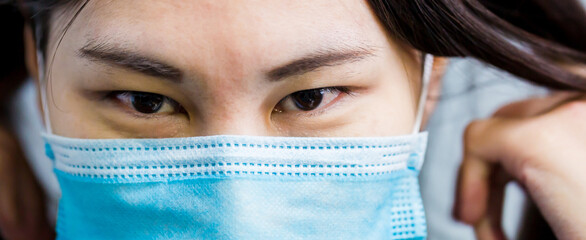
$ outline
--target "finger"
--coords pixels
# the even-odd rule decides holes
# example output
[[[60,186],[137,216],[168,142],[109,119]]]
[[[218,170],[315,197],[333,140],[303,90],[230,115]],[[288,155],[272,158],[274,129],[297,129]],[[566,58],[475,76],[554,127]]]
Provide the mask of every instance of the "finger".
[[[487,215],[489,199],[492,190],[497,192],[494,198],[498,198],[499,191],[507,182],[497,181],[495,183],[494,169],[500,164],[499,160],[508,158],[509,147],[515,147],[508,142],[515,142],[515,134],[520,124],[518,120],[502,119],[490,119],[472,123],[466,130],[464,140],[464,153],[459,175],[458,189],[456,194],[455,217],[460,220],[470,224],[474,224],[478,222]],[[505,170],[510,171],[511,166],[506,166]],[[515,165],[507,161],[506,165]],[[495,208],[498,209],[498,201]]]
[[[474,232],[478,240],[500,240],[505,239],[504,235],[500,229],[494,229],[494,226],[489,218],[482,218],[475,224],[474,225]]]
[[[490,163],[477,158],[474,156],[467,156],[465,155],[460,167],[456,193],[456,199],[454,207],[454,215],[456,219],[469,224],[474,224],[479,221],[486,212],[489,192],[489,177],[492,166]]]
[[[492,169],[490,176],[489,189],[490,188],[486,212],[474,225],[476,236],[482,240],[497,240],[506,239],[502,227],[502,216],[505,193],[505,188],[510,179],[507,173],[499,166],[495,165]]]
[[[543,196],[551,195],[557,189],[542,189],[546,184],[539,184],[537,180],[544,181],[540,178],[535,178],[535,172],[556,172],[562,176],[566,174],[567,170],[556,168],[555,161],[545,160],[559,158],[565,151],[559,151],[560,146],[553,144],[570,136],[574,139],[580,139],[579,136],[585,136],[579,129],[573,129],[565,125],[557,125],[561,119],[570,126],[581,126],[580,120],[585,116],[583,96],[577,95],[543,102],[539,100],[530,100],[522,103],[529,107],[534,106],[533,110],[524,112],[517,111],[513,108],[523,109],[523,105],[518,105],[497,113],[498,117],[476,122],[470,125],[466,131],[464,144],[465,148],[457,197],[458,201],[456,206],[460,219],[468,223],[474,224],[477,235],[481,239],[498,239],[503,236],[500,227],[500,215],[502,207],[502,197],[505,184],[493,183],[490,177],[495,166],[500,166],[523,185],[527,186],[531,195],[537,194]],[[569,144],[574,144],[574,149],[580,149],[580,141],[570,141],[562,144],[562,148]],[[568,154],[567,159],[576,159],[577,155]],[[475,191],[479,192],[477,199],[470,197]],[[573,174],[578,177],[581,173]],[[548,200],[541,197],[542,201]],[[565,184],[557,184],[561,187]]]
[[[565,103],[584,97],[584,94],[580,93],[572,92],[556,92],[546,97],[534,98],[525,100],[512,103],[500,108],[500,109],[492,115],[496,117],[511,118],[519,118],[530,117],[542,114],[550,111]]]

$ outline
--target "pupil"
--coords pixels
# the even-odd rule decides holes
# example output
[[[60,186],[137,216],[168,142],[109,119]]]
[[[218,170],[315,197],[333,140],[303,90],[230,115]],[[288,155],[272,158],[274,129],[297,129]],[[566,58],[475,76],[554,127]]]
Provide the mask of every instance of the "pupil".
[[[309,111],[313,110],[319,106],[323,98],[323,89],[311,89],[313,90],[308,90],[296,92],[291,95],[294,102],[297,108],[304,111]]]
[[[131,101],[134,108],[138,111],[142,113],[150,114],[155,113],[161,108],[164,102],[164,97],[160,95],[155,94],[143,93],[136,92],[131,94]]]

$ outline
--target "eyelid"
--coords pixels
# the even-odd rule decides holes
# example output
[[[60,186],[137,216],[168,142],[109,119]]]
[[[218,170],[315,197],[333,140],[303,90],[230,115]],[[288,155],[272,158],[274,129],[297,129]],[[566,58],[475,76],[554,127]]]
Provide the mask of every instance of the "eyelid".
[[[303,115],[309,117],[313,117],[318,116],[324,114],[329,111],[332,110],[332,107],[335,107],[339,102],[344,100],[345,97],[349,97],[354,96],[353,92],[347,92],[341,91],[341,93],[334,99],[322,107],[321,106],[315,110],[307,112],[297,112],[296,115]]]
[[[341,86],[337,86],[335,87],[330,87],[316,88],[299,91],[290,94],[281,100],[279,102],[275,107],[273,111],[280,114],[285,113],[293,113],[297,115],[307,115],[312,116],[321,114],[329,109],[329,107],[339,101],[340,98],[344,96],[350,96],[354,94],[349,87]],[[287,111],[279,110],[278,107],[291,101],[292,101],[292,95],[299,92],[317,90],[321,90],[323,89],[327,91],[326,95],[334,91],[339,91],[338,95],[333,99],[327,102],[321,102],[315,109],[306,111],[300,109]]]
[[[112,91],[107,94],[106,97],[108,100],[116,102],[117,105],[121,105],[126,112],[138,118],[156,118],[178,113],[185,114],[186,112],[182,105],[176,101],[164,95],[154,93],[135,91]],[[130,102],[126,103],[122,102],[119,96],[123,95],[127,96],[134,93],[138,93],[158,95],[163,97],[163,106],[168,105],[172,107],[173,111],[161,113],[162,112],[152,113],[142,113],[137,110],[132,106]]]

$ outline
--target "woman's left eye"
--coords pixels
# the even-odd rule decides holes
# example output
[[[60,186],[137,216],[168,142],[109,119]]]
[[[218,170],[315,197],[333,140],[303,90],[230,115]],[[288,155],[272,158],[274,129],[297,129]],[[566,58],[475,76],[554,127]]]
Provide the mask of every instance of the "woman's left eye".
[[[113,92],[109,95],[125,107],[142,114],[152,115],[153,114],[170,114],[178,112],[183,108],[177,102],[165,96],[157,94],[144,92],[130,91],[121,91],[117,92]]]
[[[319,88],[306,90],[295,92],[289,95],[284,98],[275,106],[274,111],[279,113],[283,112],[300,111],[312,111],[324,106],[328,105],[336,99],[342,94],[346,94],[350,91],[345,87],[328,87],[326,88]]]

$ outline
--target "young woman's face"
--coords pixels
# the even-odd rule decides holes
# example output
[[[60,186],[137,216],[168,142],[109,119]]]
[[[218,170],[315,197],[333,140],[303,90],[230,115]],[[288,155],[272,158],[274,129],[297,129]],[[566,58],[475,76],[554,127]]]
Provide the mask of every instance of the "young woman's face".
[[[317,136],[390,136],[410,133],[414,123],[416,103],[419,94],[421,69],[418,54],[400,45],[388,36],[365,1],[346,0],[276,1],[159,0],[155,1],[131,0],[90,1],[67,32],[56,52],[47,89],[51,123],[55,134],[80,138],[154,138],[214,135]],[[72,13],[62,14],[56,13],[47,58],[49,63],[63,26],[72,18]]]

